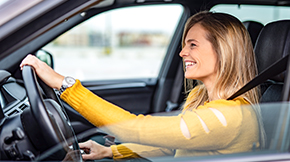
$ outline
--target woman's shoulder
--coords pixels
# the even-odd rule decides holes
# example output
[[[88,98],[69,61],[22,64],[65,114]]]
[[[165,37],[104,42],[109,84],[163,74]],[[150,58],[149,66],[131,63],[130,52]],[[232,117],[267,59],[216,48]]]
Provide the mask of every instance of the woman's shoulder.
[[[237,98],[233,100],[220,99],[211,101],[209,102],[205,102],[203,106],[200,107],[202,108],[206,108],[207,106],[207,108],[211,107],[215,108],[224,107],[233,107],[238,106],[249,105],[249,102],[245,99],[241,97]]]
[[[250,120],[247,122],[251,122],[254,114],[255,114],[252,107],[247,100],[241,97],[242,98],[237,98],[233,100],[229,100],[221,99],[208,102],[207,102],[203,105],[198,107],[197,110],[195,110],[197,114],[207,113],[205,115],[209,113],[210,112],[216,115],[218,114],[219,115],[227,121],[227,123],[231,123],[231,124],[236,126],[236,127],[242,124],[246,120]]]

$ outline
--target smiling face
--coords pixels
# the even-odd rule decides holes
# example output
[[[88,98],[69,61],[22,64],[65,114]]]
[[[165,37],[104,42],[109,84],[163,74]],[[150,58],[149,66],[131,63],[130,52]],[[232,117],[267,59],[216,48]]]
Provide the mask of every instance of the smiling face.
[[[217,62],[217,55],[215,51],[213,50],[212,45],[206,38],[207,34],[207,31],[198,23],[191,27],[186,36],[184,40],[185,44],[185,45],[180,53],[180,57],[182,57],[185,64],[185,77],[188,79],[193,79],[202,81],[206,86],[209,86],[213,84],[216,79],[217,75],[217,70],[216,66]]]

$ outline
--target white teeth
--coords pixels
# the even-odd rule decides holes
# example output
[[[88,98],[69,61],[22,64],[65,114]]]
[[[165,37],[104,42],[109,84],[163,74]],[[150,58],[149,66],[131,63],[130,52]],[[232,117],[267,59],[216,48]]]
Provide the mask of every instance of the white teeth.
[[[191,62],[185,62],[185,66],[188,67],[186,66],[191,66],[195,63]]]
[[[192,65],[194,64],[191,62],[185,62],[186,67],[187,66]]]

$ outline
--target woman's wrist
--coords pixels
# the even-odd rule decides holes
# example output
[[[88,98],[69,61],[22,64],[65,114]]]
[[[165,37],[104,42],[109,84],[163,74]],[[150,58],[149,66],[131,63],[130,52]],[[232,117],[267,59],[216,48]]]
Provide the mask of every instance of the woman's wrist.
[[[109,158],[113,158],[113,153],[111,147],[105,147],[105,152],[104,153],[105,157]]]
[[[65,77],[61,75],[60,74],[57,78],[59,79],[56,79],[55,87],[54,88],[58,90],[60,90],[60,89],[62,85],[62,83]]]

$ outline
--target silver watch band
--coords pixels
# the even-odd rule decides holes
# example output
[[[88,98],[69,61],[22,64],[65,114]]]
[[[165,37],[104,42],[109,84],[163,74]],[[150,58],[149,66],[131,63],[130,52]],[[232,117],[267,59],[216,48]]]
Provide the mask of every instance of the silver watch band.
[[[61,87],[59,91],[59,95],[60,95],[69,87],[73,86],[74,85],[76,81],[73,77],[67,76],[66,76],[63,81]]]

